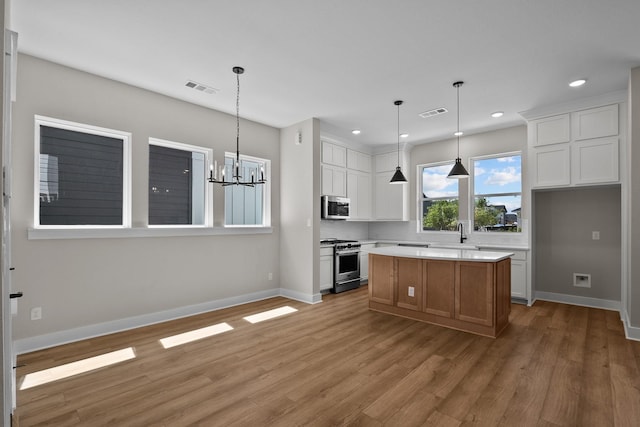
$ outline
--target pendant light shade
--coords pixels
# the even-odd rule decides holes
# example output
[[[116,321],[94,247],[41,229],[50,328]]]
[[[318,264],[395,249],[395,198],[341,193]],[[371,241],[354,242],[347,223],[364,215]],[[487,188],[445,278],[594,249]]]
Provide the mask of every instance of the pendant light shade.
[[[407,183],[407,180],[401,170],[400,161],[400,114],[399,109],[400,111],[400,106],[404,102],[400,100],[396,100],[393,104],[397,106],[398,116],[397,125],[398,123],[397,136],[397,142],[398,146],[397,150],[398,156],[398,164],[395,172],[393,176],[390,181],[391,184],[400,184]]]
[[[459,91],[459,87],[465,82],[459,81],[452,84],[457,90],[457,130],[455,134],[457,137],[457,157],[454,165],[447,177],[453,179],[468,178],[469,174],[463,165],[461,161],[460,154],[460,110]]]

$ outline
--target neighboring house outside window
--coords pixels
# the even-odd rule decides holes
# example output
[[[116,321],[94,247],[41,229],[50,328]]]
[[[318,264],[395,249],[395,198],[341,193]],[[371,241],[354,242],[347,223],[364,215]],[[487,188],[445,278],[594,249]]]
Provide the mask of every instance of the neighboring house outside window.
[[[270,226],[270,180],[268,174],[270,170],[270,160],[241,155],[239,168],[242,181],[250,181],[252,174],[257,181],[264,170],[266,183],[253,186],[231,185],[225,187],[225,226],[257,226],[266,227]],[[234,166],[237,156],[233,153],[225,153],[225,175],[227,180],[231,180],[234,173]]]
[[[130,133],[123,132],[38,116],[35,119],[36,134],[35,143],[36,162],[35,181],[34,226],[55,228],[120,227],[130,227]]]
[[[453,162],[424,165],[420,166],[421,174],[421,207],[422,231],[455,231],[458,223],[458,202],[459,196],[457,179],[448,179],[447,176],[453,165]]]
[[[521,194],[522,190],[521,169],[521,153],[514,153],[474,159],[473,162],[474,188],[474,230],[478,231],[499,232],[516,232],[521,231]]]
[[[149,143],[149,188],[148,195],[149,199],[148,220],[150,226],[207,226],[210,221],[209,185],[206,178],[207,166],[210,162],[211,150],[190,145],[150,138]]]

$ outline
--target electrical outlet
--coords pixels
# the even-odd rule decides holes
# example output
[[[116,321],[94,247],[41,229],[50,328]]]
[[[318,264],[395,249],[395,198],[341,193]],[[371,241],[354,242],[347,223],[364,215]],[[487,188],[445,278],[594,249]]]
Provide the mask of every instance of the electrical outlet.
[[[592,231],[592,240],[599,240],[600,238],[600,232],[598,231]]]
[[[40,307],[35,307],[31,309],[31,320],[38,320],[42,319],[42,308]]]
[[[415,293],[415,288],[413,286],[409,286],[408,289],[408,296],[410,297],[414,297]]]
[[[273,274],[274,273],[270,272],[268,274],[268,279],[269,281],[273,280]]]

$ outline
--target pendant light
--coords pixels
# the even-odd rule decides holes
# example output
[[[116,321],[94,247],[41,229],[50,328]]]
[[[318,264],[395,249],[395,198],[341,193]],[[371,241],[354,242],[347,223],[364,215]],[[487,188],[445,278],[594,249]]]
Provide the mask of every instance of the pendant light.
[[[448,175],[448,178],[458,179],[463,178],[468,178],[469,174],[462,164],[460,156],[460,136],[463,132],[460,132],[460,105],[459,90],[460,86],[465,82],[462,81],[458,81],[452,84],[457,90],[457,130],[455,134],[457,137],[457,157],[455,163],[453,167]]]
[[[244,73],[244,68],[237,66],[231,70],[236,74],[237,82],[236,111],[236,155],[232,175],[228,181],[225,178],[225,165],[221,166],[220,175],[220,180],[218,177],[218,171],[217,162],[211,166],[208,182],[220,184],[224,187],[231,185],[241,185],[249,187],[253,187],[259,184],[264,184],[267,182],[264,178],[264,166],[260,166],[260,177],[258,180],[253,171],[252,170],[250,180],[242,180],[240,173],[239,136],[240,131],[239,118],[239,98],[240,88],[239,75]]]
[[[400,106],[404,102],[401,100],[397,100],[393,102],[397,107],[398,112],[397,113],[398,117],[397,124],[398,125],[397,134],[398,148],[397,146],[398,160],[396,170],[393,176],[390,181],[391,184],[400,184],[407,183],[407,179],[403,174],[401,170],[400,163]]]

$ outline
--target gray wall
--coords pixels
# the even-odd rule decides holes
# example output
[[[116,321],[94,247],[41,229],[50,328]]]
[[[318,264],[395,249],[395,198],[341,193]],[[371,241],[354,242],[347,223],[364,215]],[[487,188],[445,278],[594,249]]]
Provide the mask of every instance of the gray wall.
[[[534,290],[616,301],[621,301],[621,191],[619,186],[613,187],[598,187],[534,192],[534,221],[535,281]],[[573,273],[585,273],[591,275],[591,288],[573,287]],[[600,231],[600,240],[592,240],[592,231]]]
[[[310,119],[303,122],[293,125],[282,130],[280,143],[281,149],[281,163],[288,165],[281,171],[281,225],[280,266],[282,287],[286,295],[309,302],[309,296],[313,295],[315,301],[320,301],[319,284],[319,264],[320,178],[319,158],[320,154],[320,128],[318,119]],[[302,144],[296,144],[298,131],[302,134]]]
[[[18,315],[14,319],[14,339],[20,339],[160,312],[236,296],[262,292],[279,287],[279,236],[277,232],[257,235],[36,240],[27,240],[27,229],[33,226],[34,158],[34,115],[42,115],[86,124],[132,132],[132,227],[147,227],[148,138],[152,137],[213,148],[215,159],[221,162],[225,151],[235,151],[235,117],[22,54],[18,63],[18,97],[14,110],[13,133],[14,149],[13,248],[15,288],[24,292]],[[280,130],[241,119],[241,153],[271,159],[272,221],[275,231],[279,225]],[[215,224],[223,223],[223,189],[217,186],[213,190]],[[43,320],[30,321],[30,308],[42,307]],[[268,280],[268,273],[273,273],[273,280]]]

